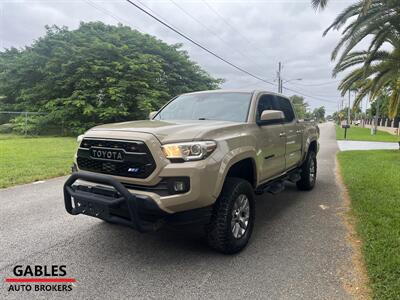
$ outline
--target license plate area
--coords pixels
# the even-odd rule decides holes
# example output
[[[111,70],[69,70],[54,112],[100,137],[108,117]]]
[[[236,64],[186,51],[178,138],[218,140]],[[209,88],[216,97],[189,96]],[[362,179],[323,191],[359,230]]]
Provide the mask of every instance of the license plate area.
[[[74,203],[75,209],[78,213],[80,213],[95,217],[104,219],[108,216],[109,212],[107,206],[97,202],[84,199],[74,199]]]

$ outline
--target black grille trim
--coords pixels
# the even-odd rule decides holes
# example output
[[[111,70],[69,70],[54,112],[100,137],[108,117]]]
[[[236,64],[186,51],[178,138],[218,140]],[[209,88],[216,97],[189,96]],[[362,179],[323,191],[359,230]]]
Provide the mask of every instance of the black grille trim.
[[[122,149],[129,153],[145,153],[150,154],[150,152],[147,146],[144,142],[140,141],[126,141],[118,140],[100,139],[84,138],[80,144],[80,148],[86,149],[90,149],[90,147],[111,148]]]
[[[83,139],[77,154],[77,162],[79,169],[99,173],[132,178],[147,178],[156,169],[156,164],[150,151],[145,143],[140,141],[129,141],[98,139]],[[90,147],[121,149],[125,151],[125,157],[123,162],[91,158],[90,153]],[[139,168],[139,172],[135,173],[127,172],[131,168]]]

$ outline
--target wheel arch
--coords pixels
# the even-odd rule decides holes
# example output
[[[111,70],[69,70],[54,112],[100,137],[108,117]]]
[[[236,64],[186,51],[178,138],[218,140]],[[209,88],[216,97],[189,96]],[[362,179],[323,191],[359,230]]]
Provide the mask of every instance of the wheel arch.
[[[304,162],[310,150],[314,150],[316,154],[317,152],[318,154],[318,148],[319,148],[317,139],[308,139],[305,145],[305,147],[306,151],[304,151],[301,162],[301,165]]]
[[[221,192],[223,185],[225,182],[226,178],[231,177],[241,178],[248,181],[254,189],[256,187],[258,178],[257,169],[257,165],[254,151],[246,151],[236,155],[232,158],[225,164],[221,165],[220,175],[217,180],[216,191],[215,189],[214,196],[217,198]]]
[[[314,151],[316,154],[318,151],[318,144],[317,140],[314,140],[310,141],[307,151],[307,153],[310,151]]]

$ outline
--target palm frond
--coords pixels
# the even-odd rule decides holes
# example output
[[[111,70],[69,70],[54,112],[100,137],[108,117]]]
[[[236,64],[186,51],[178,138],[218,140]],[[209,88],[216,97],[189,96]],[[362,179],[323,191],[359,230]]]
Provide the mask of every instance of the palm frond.
[[[365,81],[364,81],[362,86],[359,87],[356,97],[353,103],[353,112],[359,106],[361,102],[371,91],[371,84],[372,84],[371,80],[367,80]]]
[[[360,3],[356,3],[356,4],[351,5],[340,13],[335,19],[333,23],[324,31],[323,36],[325,36],[329,31],[333,29],[337,30],[343,25],[347,22],[347,20],[351,18],[351,17],[358,16],[360,8]]]
[[[388,115],[390,119],[394,119],[397,115],[399,109],[400,103],[400,90],[399,88],[395,88],[392,93],[389,99],[388,114]]]
[[[331,55],[331,59],[337,62],[332,73],[334,77],[339,73],[350,70],[338,86],[342,96],[347,92],[355,88],[358,92],[352,108],[355,109],[367,94],[372,98],[383,94],[390,95],[389,114],[393,118],[399,111],[400,103],[400,6],[398,0],[359,0],[357,3],[350,5],[339,14],[323,34],[324,36],[331,30],[342,30],[342,35]],[[324,8],[328,1],[320,1],[314,0],[313,4],[318,9]],[[357,47],[367,40],[369,44],[364,50],[358,50]]]
[[[311,2],[314,9],[317,10],[321,10],[325,8],[327,6],[328,0],[312,0]]]

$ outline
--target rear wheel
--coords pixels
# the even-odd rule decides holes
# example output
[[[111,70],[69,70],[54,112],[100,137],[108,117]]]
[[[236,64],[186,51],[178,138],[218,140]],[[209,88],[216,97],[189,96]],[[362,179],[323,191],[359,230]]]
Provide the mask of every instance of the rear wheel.
[[[301,178],[300,180],[296,182],[297,188],[300,190],[311,190],[314,188],[316,180],[317,170],[317,163],[316,154],[314,151],[310,151],[307,155],[306,159],[301,167]]]
[[[208,243],[211,247],[223,253],[230,254],[236,253],[242,250],[247,244],[250,238],[253,229],[255,213],[254,204],[253,189],[248,181],[238,178],[227,178],[220,196],[214,206],[213,214],[210,222],[206,227],[206,231]]]

